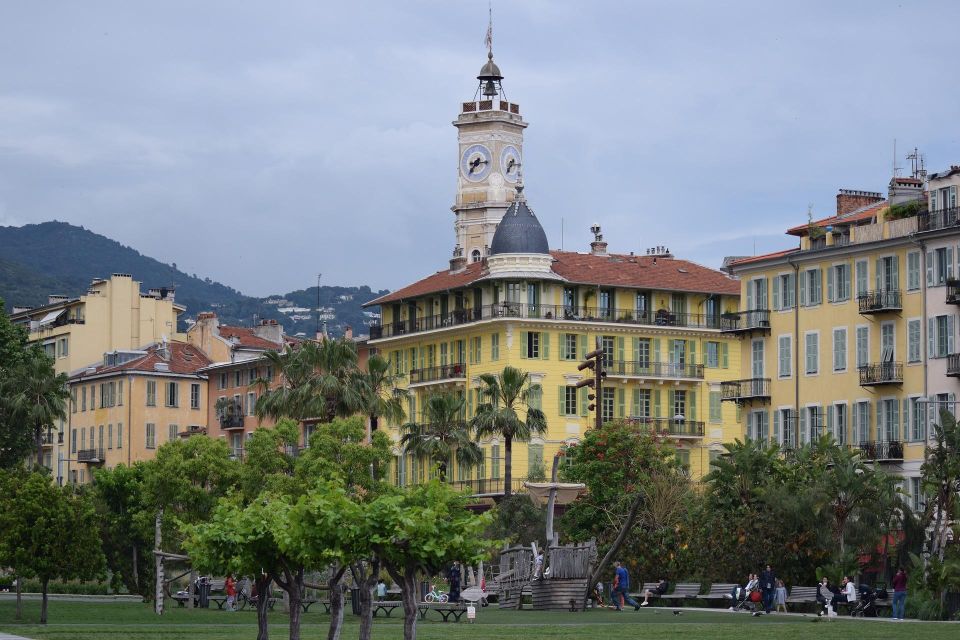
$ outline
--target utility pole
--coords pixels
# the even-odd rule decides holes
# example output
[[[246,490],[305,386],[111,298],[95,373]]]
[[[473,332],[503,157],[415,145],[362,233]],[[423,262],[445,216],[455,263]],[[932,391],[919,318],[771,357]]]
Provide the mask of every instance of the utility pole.
[[[602,389],[603,379],[608,375],[604,369],[604,354],[600,337],[597,337],[594,350],[584,355],[585,360],[577,366],[580,372],[590,368],[593,372],[593,377],[580,380],[575,386],[576,388],[589,387],[594,391],[588,394],[588,400],[592,403],[587,406],[589,411],[595,411],[595,428],[599,430],[602,426]],[[597,398],[599,398],[600,408],[596,402]]]
[[[320,285],[322,273],[318,273],[317,280],[317,310],[316,308],[317,318],[315,336],[318,340],[320,335],[321,322],[320,318],[321,312],[320,308],[321,306],[321,300]]]

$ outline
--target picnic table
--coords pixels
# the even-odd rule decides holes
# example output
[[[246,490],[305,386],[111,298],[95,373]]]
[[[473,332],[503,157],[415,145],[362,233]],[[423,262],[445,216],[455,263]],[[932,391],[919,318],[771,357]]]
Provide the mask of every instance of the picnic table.
[[[425,621],[427,613],[431,610],[437,611],[442,617],[444,622],[449,622],[450,616],[453,616],[456,622],[459,622],[461,617],[467,612],[467,605],[462,603],[424,603],[418,603],[418,610],[420,619]]]

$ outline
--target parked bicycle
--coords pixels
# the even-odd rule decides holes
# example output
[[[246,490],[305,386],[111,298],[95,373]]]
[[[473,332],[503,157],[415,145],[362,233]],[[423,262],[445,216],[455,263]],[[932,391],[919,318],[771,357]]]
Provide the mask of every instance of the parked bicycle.
[[[436,588],[436,585],[431,585],[431,591],[424,596],[424,601],[428,603],[438,602],[441,603],[447,603],[449,599],[448,594]]]

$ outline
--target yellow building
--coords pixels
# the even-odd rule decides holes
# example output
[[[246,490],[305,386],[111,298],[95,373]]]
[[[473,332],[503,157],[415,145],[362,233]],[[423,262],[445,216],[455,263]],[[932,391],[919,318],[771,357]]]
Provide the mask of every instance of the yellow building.
[[[837,215],[789,229],[787,233],[799,237],[798,248],[735,261],[730,268],[741,280],[742,315],[731,330],[741,336],[742,378],[723,383],[724,399],[743,406],[743,434],[751,439],[770,439],[788,448],[804,444],[828,432],[839,443],[859,450],[864,457],[908,478],[918,478],[927,436],[926,412],[928,356],[945,357],[952,349],[955,328],[952,314],[929,335],[924,299],[931,277],[940,278],[939,268],[928,263],[918,231],[918,209],[924,194],[921,180],[912,178],[892,179],[888,199],[879,193],[843,190],[837,196]]]
[[[127,274],[114,274],[108,279],[95,279],[85,294],[75,298],[59,295],[50,295],[47,305],[34,308],[14,307],[10,320],[28,330],[30,342],[40,343],[53,360],[56,372],[70,374],[87,365],[100,361],[104,353],[115,350],[133,350],[163,339],[177,339],[177,317],[186,309],[175,303],[173,288],[156,288],[142,294],[140,284]],[[52,469],[55,476],[62,482],[65,460],[69,457],[63,446],[65,422],[61,422],[46,441],[45,466]]]
[[[177,438],[206,433],[208,394],[206,375],[199,372],[211,362],[201,350],[189,344],[163,341],[141,350],[117,350],[103,354],[101,363],[80,370],[69,378],[70,401],[67,432],[64,442],[64,477],[68,482],[84,484],[92,479],[91,468],[99,466],[112,467],[152,458],[158,445]]]
[[[455,211],[457,242],[448,268],[367,304],[381,306],[381,325],[371,326],[370,346],[390,358],[402,389],[409,393],[408,417],[421,421],[424,401],[432,393],[450,389],[465,396],[468,420],[481,402],[479,376],[511,365],[529,373],[543,391],[534,401],[546,414],[548,431],[528,444],[514,444],[512,473],[518,483],[534,468],[545,467],[563,443],[576,442],[593,422],[587,411],[587,390],[574,388],[583,375],[576,367],[599,338],[609,375],[597,405],[604,419],[631,418],[667,436],[695,478],[707,471],[710,458],[738,434],[735,406],[721,404],[721,380],[740,374],[738,339],[720,332],[726,314],[738,309],[739,284],[722,273],[675,257],[662,247],[639,255],[610,254],[597,226],[589,254],[550,250],[542,227],[526,202],[519,172],[524,127],[518,104],[497,99],[502,74],[490,58],[479,76],[485,100],[464,103],[457,122],[461,162]],[[478,469],[449,469],[448,477],[482,495],[502,494],[503,449],[497,438],[481,442],[485,461]],[[399,483],[421,482],[429,473],[419,461],[406,457],[396,448],[395,480]],[[397,425],[388,426],[395,441],[400,440]]]

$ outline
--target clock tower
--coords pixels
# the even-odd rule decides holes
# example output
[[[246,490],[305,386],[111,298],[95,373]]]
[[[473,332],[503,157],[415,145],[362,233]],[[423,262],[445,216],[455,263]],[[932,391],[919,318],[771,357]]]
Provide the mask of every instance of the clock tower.
[[[451,270],[458,270],[487,256],[498,224],[515,197],[517,183],[521,175],[523,131],[527,126],[520,114],[519,104],[507,101],[501,82],[503,76],[493,60],[492,50],[488,48],[488,59],[478,75],[479,85],[473,101],[462,103],[461,113],[453,124],[458,130],[459,159],[456,201],[452,209],[455,214],[456,244],[451,262]]]

